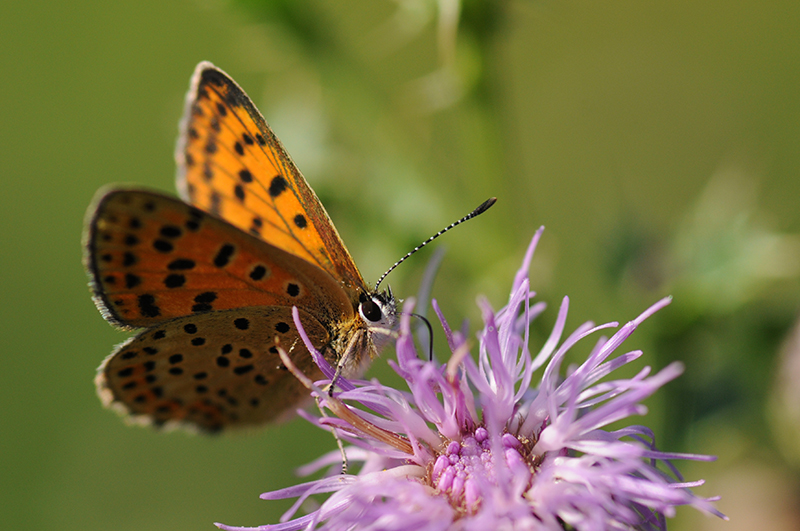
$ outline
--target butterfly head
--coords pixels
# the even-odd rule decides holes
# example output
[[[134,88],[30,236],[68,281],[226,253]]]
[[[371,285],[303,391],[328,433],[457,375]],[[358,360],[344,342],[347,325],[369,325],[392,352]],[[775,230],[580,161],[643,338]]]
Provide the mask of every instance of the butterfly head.
[[[384,291],[371,293],[361,292],[359,298],[358,313],[365,326],[370,334],[373,345],[379,350],[390,338],[390,336],[396,325],[397,321],[396,299],[390,288]]]

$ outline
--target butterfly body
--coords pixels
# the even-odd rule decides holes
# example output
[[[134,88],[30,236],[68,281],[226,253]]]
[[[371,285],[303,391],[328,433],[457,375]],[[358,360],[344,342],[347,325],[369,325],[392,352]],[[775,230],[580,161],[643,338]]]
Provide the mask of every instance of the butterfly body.
[[[143,423],[188,425],[209,431],[266,423],[292,412],[308,393],[284,367],[277,353],[278,346],[287,351],[297,366],[313,379],[322,376],[300,338],[291,310],[296,306],[304,332],[327,360],[346,374],[359,374],[390,336],[396,322],[394,296],[369,290],[321,204],[246,94],[224,73],[209,63],[200,63],[193,77],[177,147],[178,187],[185,201],[147,190],[114,188],[99,192],[87,219],[85,260],[97,306],[108,321],[125,329],[145,329],[118,347],[99,367],[96,384],[103,403]]]

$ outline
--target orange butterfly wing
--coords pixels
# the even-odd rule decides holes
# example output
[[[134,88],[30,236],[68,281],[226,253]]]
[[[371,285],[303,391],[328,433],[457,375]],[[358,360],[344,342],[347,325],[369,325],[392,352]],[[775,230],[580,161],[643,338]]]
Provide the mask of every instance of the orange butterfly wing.
[[[115,189],[99,193],[88,222],[86,265],[91,275],[96,304],[109,322],[126,327],[151,327],[175,318],[216,310],[258,306],[294,306],[307,311],[323,323],[334,323],[353,318],[353,304],[339,283],[318,267],[270,244],[246,234],[228,223],[183,202],[154,192]]]
[[[228,75],[208,62],[202,62],[196,68],[188,95],[176,156],[178,168],[177,184],[182,197],[197,207],[217,215],[244,231],[321,268],[352,290],[366,292],[365,283],[324,208],[248,96]]]

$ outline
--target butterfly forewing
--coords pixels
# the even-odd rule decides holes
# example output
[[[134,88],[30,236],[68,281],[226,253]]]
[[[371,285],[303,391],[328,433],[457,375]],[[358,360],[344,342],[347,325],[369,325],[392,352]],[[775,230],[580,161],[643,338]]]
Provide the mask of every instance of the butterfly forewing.
[[[248,96],[229,76],[209,63],[201,63],[196,69],[188,96],[176,156],[178,167],[178,188],[188,202],[225,219],[235,226],[281,249],[315,264],[350,287],[364,291],[364,282],[322,205]]]
[[[139,420],[159,424],[174,420],[215,432],[225,426],[242,426],[260,424],[277,418],[292,411],[308,397],[308,392],[286,369],[279,358],[275,339],[305,374],[315,379],[321,374],[302,344],[292,319],[290,308],[266,307],[216,311],[175,319],[141,333],[120,346],[99,368],[97,387],[105,405],[117,408]],[[323,349],[329,340],[328,332],[315,318],[305,312],[300,312],[303,328],[317,348]]]
[[[116,324],[131,327],[149,327],[179,317],[217,310],[257,306],[296,306],[311,312],[324,322],[336,322],[353,317],[353,307],[349,296],[330,275],[310,263],[240,231],[226,222],[175,199],[154,192],[118,189],[99,195],[89,226],[87,265],[92,276],[96,303],[107,318]]]

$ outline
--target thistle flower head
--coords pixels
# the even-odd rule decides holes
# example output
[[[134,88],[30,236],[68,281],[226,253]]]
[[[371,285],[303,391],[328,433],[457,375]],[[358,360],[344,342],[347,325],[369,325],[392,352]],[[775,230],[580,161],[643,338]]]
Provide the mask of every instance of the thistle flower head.
[[[410,302],[406,304],[396,345],[397,361],[388,362],[407,383],[408,391],[383,386],[377,381],[337,380],[342,391],[331,398],[308,380],[321,405],[335,416],[303,416],[321,427],[334,430],[352,445],[345,448],[348,461],[361,464],[358,474],[335,474],[342,455],[332,452],[300,470],[304,475],[330,466],[331,474],[321,479],[261,495],[263,499],[299,498],[279,524],[250,528],[217,525],[224,530],[376,529],[401,531],[513,529],[548,530],[645,530],[666,528],[665,517],[674,516],[676,506],[688,505],[724,518],[708,500],[695,496],[689,489],[703,482],[685,483],[670,461],[676,459],[713,460],[707,456],[658,452],[651,430],[637,424],[609,432],[605,426],[647,412],[641,402],[684,370],[675,362],[654,375],[648,366],[631,378],[612,379],[614,371],[641,356],[640,350],[617,354],[619,347],[645,319],[669,303],[665,298],[608,337],[598,338],[587,360],[562,372],[564,356],[578,342],[617,323],[596,326],[588,322],[562,339],[569,300],[564,298],[553,331],[537,353],[529,352],[529,325],[544,309],[544,303],[533,304],[527,273],[541,230],[536,233],[514,281],[507,306],[495,312],[486,301],[479,301],[484,325],[477,338],[477,362],[470,355],[470,342],[463,333],[452,330],[434,302],[452,354],[445,364],[419,358],[410,329]],[[324,502],[306,516],[294,516],[302,503],[315,494],[330,494]],[[306,339],[306,344],[327,377],[332,379],[334,371]],[[303,330],[296,311],[295,324]],[[306,378],[291,367],[300,379]]]

